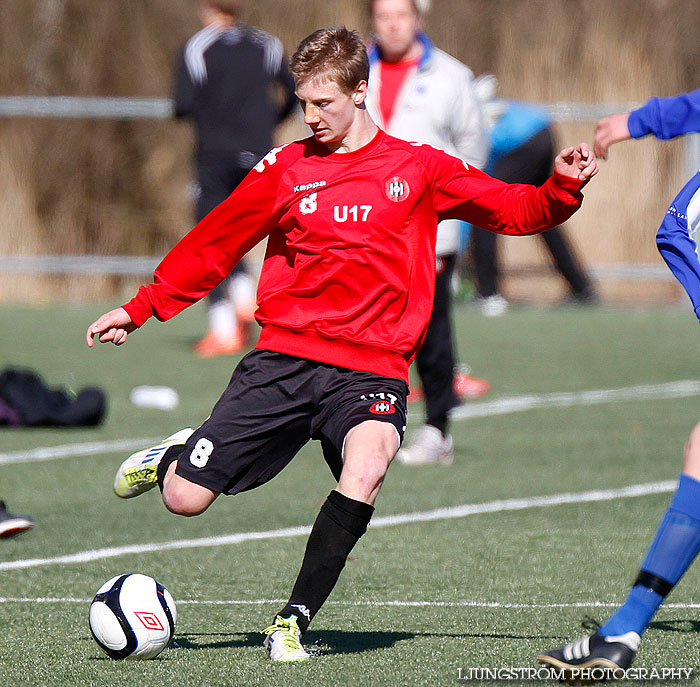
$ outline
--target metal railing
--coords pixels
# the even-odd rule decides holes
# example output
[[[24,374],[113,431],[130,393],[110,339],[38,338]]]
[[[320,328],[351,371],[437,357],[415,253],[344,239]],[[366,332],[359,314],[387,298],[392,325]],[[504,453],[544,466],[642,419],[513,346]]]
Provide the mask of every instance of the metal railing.
[[[174,112],[173,101],[167,98],[40,96],[0,96],[0,117],[33,118],[68,118],[130,120],[171,118]],[[91,274],[140,275],[151,274],[161,258],[144,256],[48,255],[16,256],[0,256],[0,273]],[[607,103],[559,102],[539,105],[548,111],[555,122],[592,122],[611,114],[636,108],[640,103]],[[615,263],[590,267],[595,278],[606,279],[669,281],[673,279],[670,271],[657,264],[628,263]],[[700,168],[700,134],[685,137],[685,166],[688,177]]]
[[[64,118],[151,119],[159,119],[171,117],[173,113],[173,101],[166,98],[96,97],[48,96],[0,96],[0,116],[25,117]],[[548,111],[554,120],[562,122],[581,121],[595,121],[603,117],[616,112],[626,111],[639,107],[640,103],[616,103],[558,102],[538,105]]]

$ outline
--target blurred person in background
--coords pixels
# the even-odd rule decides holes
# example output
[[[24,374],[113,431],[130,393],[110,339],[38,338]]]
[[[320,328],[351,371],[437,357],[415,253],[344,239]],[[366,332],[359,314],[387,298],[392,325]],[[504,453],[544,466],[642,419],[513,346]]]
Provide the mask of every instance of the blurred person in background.
[[[34,527],[34,520],[28,516],[21,516],[10,513],[7,509],[6,503],[0,499],[0,538],[9,538],[26,531]]]
[[[550,176],[554,157],[554,134],[550,116],[544,109],[527,103],[496,98],[498,83],[493,75],[482,75],[476,82],[476,90],[483,105],[485,117],[489,131],[491,152],[486,169],[487,173],[508,183],[523,183],[540,185]],[[485,316],[500,316],[506,312],[508,305],[500,290],[500,270],[498,265],[497,238],[493,233],[474,226],[471,237],[477,296],[474,300]],[[594,304],[598,302],[598,296],[586,271],[577,257],[562,227],[556,227],[541,236],[558,271],[568,284],[569,294],[564,303],[572,304]]]
[[[537,659],[542,663],[566,670],[569,679],[575,681],[583,669],[600,668],[621,676],[631,664],[641,643],[641,637],[658,609],[700,552],[700,423],[691,432],[685,447],[679,483],[668,508],[664,514],[626,600],[594,634],[582,637],[560,649],[543,652]],[[600,120],[595,129],[594,152],[599,158],[607,159],[609,145],[632,138],[638,139],[651,134],[664,141],[686,133],[700,132],[700,89],[668,98],[651,98],[645,106],[631,112],[613,114]],[[697,172],[678,194],[668,209],[657,234],[657,247],[669,267],[690,297],[696,316],[700,319],[700,264],[698,256],[698,232],[700,228],[700,172]]]
[[[291,111],[296,101],[293,82],[280,40],[259,29],[242,24],[238,19],[244,0],[200,0],[200,16],[204,28],[187,41],[178,64],[175,82],[175,116],[191,118],[195,125],[197,181],[196,220],[200,220],[228,197],[262,156],[271,149],[274,129]],[[209,296],[209,332],[194,347],[198,356],[205,357],[239,353],[246,344],[246,331],[253,320],[255,284],[244,263],[240,262],[226,279]]]
[[[473,88],[473,74],[465,65],[436,47],[422,29],[422,17],[429,7],[429,0],[368,0],[374,41],[369,47],[370,69],[367,103],[368,111],[378,125],[392,135],[405,140],[426,143],[458,157],[472,166],[482,170],[488,155],[488,138],[482,119],[480,105]],[[459,246],[461,222],[453,219],[440,221],[437,237],[437,269],[434,306],[425,340],[416,358],[417,369],[422,383],[426,409],[426,423],[413,434],[410,443],[399,451],[397,460],[405,464],[451,464],[454,459],[453,439],[448,432],[448,411],[460,403],[461,398],[474,398],[489,392],[488,382],[457,371],[451,321],[453,277]],[[420,390],[411,388],[411,395],[418,398]]]

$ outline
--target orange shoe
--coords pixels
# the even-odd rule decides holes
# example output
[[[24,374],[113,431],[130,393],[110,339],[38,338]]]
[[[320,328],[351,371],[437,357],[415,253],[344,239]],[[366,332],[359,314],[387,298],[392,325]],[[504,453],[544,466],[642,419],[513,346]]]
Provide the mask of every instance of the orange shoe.
[[[453,390],[456,396],[460,399],[473,399],[481,397],[488,393],[491,387],[487,380],[479,378],[460,372],[456,372],[453,379]]]
[[[487,380],[471,376],[462,372],[455,372],[453,380],[453,392],[458,399],[465,400],[478,398],[487,394],[490,390],[490,384]],[[409,386],[408,402],[416,402],[424,400],[424,391],[420,386]]]
[[[409,394],[407,399],[408,403],[422,401],[424,398],[424,393],[422,388],[417,386],[409,385]]]
[[[255,320],[255,313],[257,309],[257,304],[254,299],[249,301],[235,303],[236,314],[238,321],[244,325],[253,323]]]
[[[230,295],[229,297],[234,306],[238,322],[244,324],[251,324],[254,320],[254,315],[257,308],[255,282],[248,273],[235,275],[231,281],[229,291]]]
[[[244,351],[244,343],[239,336],[234,336],[230,338],[222,338],[210,331],[207,335],[195,344],[194,349],[196,355],[201,358],[209,358],[226,355],[234,355]]]

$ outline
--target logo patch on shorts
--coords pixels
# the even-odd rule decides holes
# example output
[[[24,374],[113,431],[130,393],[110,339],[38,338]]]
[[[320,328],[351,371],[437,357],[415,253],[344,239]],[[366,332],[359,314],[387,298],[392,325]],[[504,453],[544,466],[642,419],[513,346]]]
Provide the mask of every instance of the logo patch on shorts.
[[[370,406],[369,411],[371,413],[381,415],[386,415],[395,413],[396,409],[394,405],[387,401],[383,400],[381,401],[377,401]]]

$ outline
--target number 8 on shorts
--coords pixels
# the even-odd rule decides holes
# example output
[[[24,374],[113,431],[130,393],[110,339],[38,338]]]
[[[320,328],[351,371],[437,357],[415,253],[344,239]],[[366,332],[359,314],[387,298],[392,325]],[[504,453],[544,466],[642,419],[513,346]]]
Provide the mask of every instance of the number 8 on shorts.
[[[197,468],[201,468],[205,467],[209,459],[214,448],[213,444],[209,439],[202,437],[197,442],[189,457],[190,462]]]

